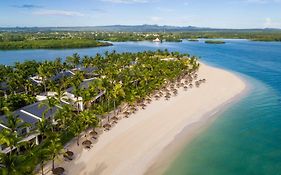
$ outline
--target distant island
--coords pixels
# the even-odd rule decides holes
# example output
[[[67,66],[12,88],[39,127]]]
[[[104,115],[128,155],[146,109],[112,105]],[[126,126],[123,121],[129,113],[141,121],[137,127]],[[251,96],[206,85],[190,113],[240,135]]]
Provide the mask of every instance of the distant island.
[[[206,40],[205,43],[208,44],[225,44],[225,41],[219,40]]]
[[[33,40],[13,41],[6,41],[0,42],[0,49],[3,50],[7,50],[26,49],[57,49],[76,48],[84,48],[95,47],[110,46],[113,44],[106,42],[102,42],[91,39],[48,39],[42,40]]]

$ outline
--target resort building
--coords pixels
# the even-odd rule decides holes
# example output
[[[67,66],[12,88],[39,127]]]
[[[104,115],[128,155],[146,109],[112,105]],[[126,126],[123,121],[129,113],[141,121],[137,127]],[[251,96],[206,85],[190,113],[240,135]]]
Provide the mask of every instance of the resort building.
[[[61,105],[66,105],[66,103],[61,102],[61,104],[54,107],[50,109],[45,105],[41,106],[41,102],[36,102],[36,103],[26,106],[17,110],[12,113],[14,117],[19,117],[22,121],[23,122],[19,125],[24,127],[19,127],[16,132],[20,137],[24,137],[22,141],[28,141],[37,145],[39,144],[41,140],[40,139],[39,134],[40,133],[36,132],[36,127],[37,123],[41,121],[43,116],[47,119],[53,121],[51,122],[55,123],[54,118],[54,116],[57,110],[63,106]],[[7,125],[7,118],[5,115],[1,115],[3,116],[0,116],[0,121],[2,122],[0,125],[0,130],[5,129],[3,128],[10,129]],[[8,153],[12,150],[4,145],[0,145],[0,152],[4,153]]]
[[[154,42],[160,42],[162,41],[158,38],[157,38],[152,41]]]
[[[76,74],[69,70],[66,71],[63,71],[57,74],[51,78],[51,80],[56,82],[57,81],[61,80],[61,79],[70,77]],[[34,76],[29,78],[36,84],[39,85],[43,83],[43,78],[38,75]]]

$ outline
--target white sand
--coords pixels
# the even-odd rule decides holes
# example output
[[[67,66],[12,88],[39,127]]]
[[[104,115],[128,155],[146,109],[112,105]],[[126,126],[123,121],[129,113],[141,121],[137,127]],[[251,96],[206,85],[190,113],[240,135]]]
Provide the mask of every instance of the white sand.
[[[162,99],[158,101],[153,101],[145,110],[141,110],[127,119],[123,119],[113,128],[108,132],[103,133],[100,137],[98,141],[91,150],[84,150],[78,158],[70,163],[66,170],[68,175],[139,175],[144,174],[149,167],[155,162],[166,146],[170,144],[179,133],[187,126],[191,126],[203,120],[206,120],[211,111],[221,106],[241,93],[246,87],[245,83],[235,75],[226,71],[208,66],[203,64],[200,68],[199,74],[199,78],[204,78],[208,81],[202,84],[199,88],[188,89],[188,91],[180,90],[178,96],[172,98],[168,101]]]

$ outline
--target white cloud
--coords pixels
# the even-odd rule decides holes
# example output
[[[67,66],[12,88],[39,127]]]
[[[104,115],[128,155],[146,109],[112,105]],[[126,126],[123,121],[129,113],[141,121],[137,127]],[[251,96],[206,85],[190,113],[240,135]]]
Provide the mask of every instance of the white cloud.
[[[86,16],[82,13],[74,11],[58,10],[39,10],[41,11],[37,11],[33,12],[34,15],[49,16],[78,16],[82,17],[80,16]]]
[[[143,3],[147,3],[150,1],[146,0],[102,0],[100,1],[109,2],[115,3],[128,4]]]
[[[279,23],[275,21],[274,21],[270,18],[266,18],[264,24],[264,28],[281,28],[281,23]]]

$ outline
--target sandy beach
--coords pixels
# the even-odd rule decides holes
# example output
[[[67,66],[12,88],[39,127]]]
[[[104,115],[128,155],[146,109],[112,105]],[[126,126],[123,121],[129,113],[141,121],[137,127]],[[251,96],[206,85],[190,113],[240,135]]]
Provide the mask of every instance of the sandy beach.
[[[140,175],[145,174],[150,167],[161,158],[166,147],[171,144],[178,135],[183,132],[186,127],[190,127],[186,136],[191,136],[197,133],[191,131],[199,123],[209,119],[208,118],[233,99],[241,94],[246,88],[244,81],[235,75],[229,72],[202,64],[198,74],[200,78],[204,78],[208,81],[202,84],[199,88],[194,87],[185,91],[181,88],[177,96],[173,97],[168,101],[163,98],[159,100],[154,100],[149,104],[145,110],[139,110],[129,118],[125,118],[119,121],[117,125],[113,127],[110,131],[103,133],[99,138],[97,143],[89,150],[84,150],[72,161],[65,164],[66,174],[73,175]],[[147,173],[150,174],[157,174],[155,173]]]

